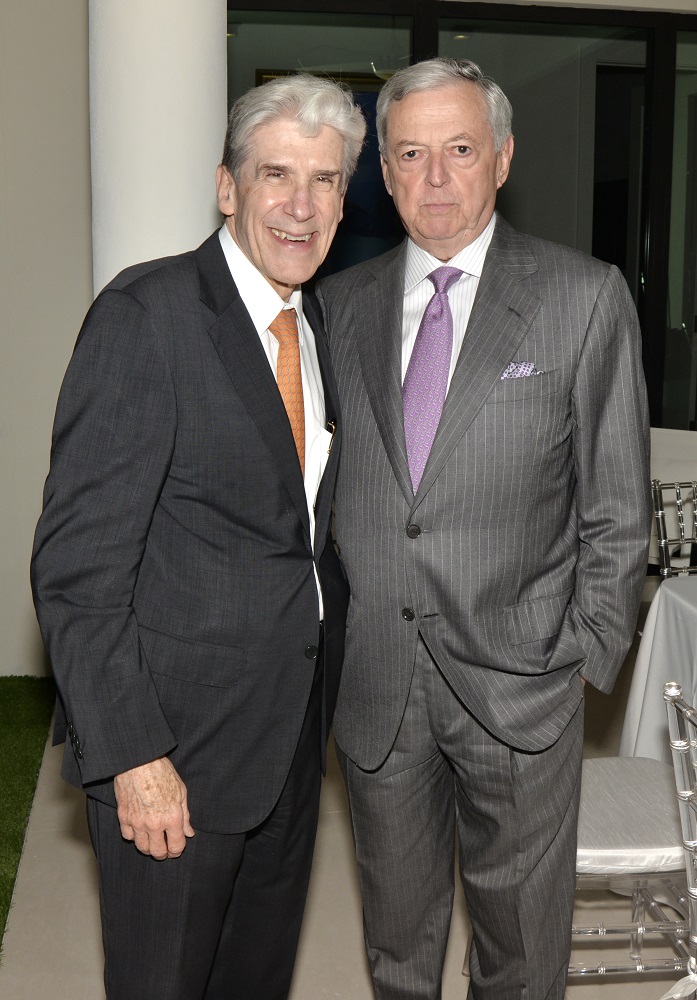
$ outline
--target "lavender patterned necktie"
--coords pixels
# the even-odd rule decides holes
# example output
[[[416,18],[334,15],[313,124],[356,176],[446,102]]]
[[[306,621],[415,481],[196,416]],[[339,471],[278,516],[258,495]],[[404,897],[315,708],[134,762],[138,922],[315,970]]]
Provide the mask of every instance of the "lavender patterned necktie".
[[[459,269],[443,265],[428,275],[436,290],[427,306],[420,324],[402,388],[405,434],[409,468],[414,492],[416,493],[433,443],[446,397],[453,342],[453,319],[447,295],[448,289],[464,273]]]

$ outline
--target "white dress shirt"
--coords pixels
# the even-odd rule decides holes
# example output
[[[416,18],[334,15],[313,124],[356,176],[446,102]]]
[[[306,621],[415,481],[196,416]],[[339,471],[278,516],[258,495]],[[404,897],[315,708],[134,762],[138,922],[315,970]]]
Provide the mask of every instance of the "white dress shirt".
[[[493,234],[495,223],[495,213],[484,231],[470,244],[448,261],[448,265],[463,270],[463,275],[449,288],[448,297],[453,317],[453,346],[448,381],[449,386],[465,335],[484,262]],[[408,239],[405,278],[402,335],[402,383],[405,376],[420,324],[427,305],[434,293],[434,286],[428,275],[444,263]]]
[[[305,420],[305,464],[304,481],[310,525],[310,538],[314,547],[315,514],[314,510],[318,488],[327,462],[332,435],[327,429],[326,414],[322,380],[313,333],[303,315],[301,290],[295,290],[286,303],[239,248],[224,223],[219,232],[220,242],[237,289],[255,327],[275,378],[279,343],[268,327],[283,308],[295,308],[298,328]],[[321,589],[315,568],[320,604],[320,619],[323,613]]]

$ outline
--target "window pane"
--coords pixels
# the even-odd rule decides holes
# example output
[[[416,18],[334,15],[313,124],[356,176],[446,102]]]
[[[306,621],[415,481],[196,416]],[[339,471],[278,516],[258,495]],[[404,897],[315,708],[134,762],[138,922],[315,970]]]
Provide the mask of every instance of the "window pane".
[[[394,70],[409,64],[411,49],[411,18],[386,15],[365,15],[252,11],[236,10],[228,12],[228,95],[231,102],[275,72],[302,71],[331,76],[347,83],[354,89],[366,88],[376,90]]]
[[[676,64],[676,85],[670,238],[668,316],[664,378],[663,426],[693,430],[697,428],[697,33],[679,33]]]
[[[626,28],[515,23],[452,18],[439,21],[439,54],[471,59],[499,83],[513,104],[513,129],[516,142],[511,174],[499,193],[498,208],[511,224],[523,231],[575,247],[619,265],[636,297],[638,287],[642,125],[644,101],[646,46],[644,32]]]
[[[328,75],[349,85],[368,120],[368,136],[357,170],[346,194],[343,220],[326,261],[317,277],[388,250],[403,238],[404,233],[382,181],[375,129],[375,107],[379,89],[394,71],[411,63],[412,18],[386,15],[355,15],[347,14],[247,11],[228,11],[228,97],[230,103],[247,90],[274,76],[302,70],[319,75]]]

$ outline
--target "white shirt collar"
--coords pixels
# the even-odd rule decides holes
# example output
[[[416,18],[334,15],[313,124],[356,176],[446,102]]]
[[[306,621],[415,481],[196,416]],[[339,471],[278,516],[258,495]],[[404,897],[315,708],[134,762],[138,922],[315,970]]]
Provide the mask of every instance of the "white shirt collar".
[[[496,216],[495,212],[486,227],[476,239],[460,251],[448,262],[448,266],[456,267],[466,273],[479,278],[482,272],[484,261],[494,232]],[[409,237],[407,245],[407,253],[405,275],[405,291],[409,291],[428,276],[435,269],[443,265],[442,261],[436,258],[427,251],[418,246]]]
[[[219,231],[220,242],[233,279],[244,304],[258,333],[262,335],[283,308],[294,307],[298,318],[299,341],[302,345],[302,294],[300,288],[296,288],[291,294],[287,302],[280,297],[273,287],[245,255],[233,238],[225,223]]]

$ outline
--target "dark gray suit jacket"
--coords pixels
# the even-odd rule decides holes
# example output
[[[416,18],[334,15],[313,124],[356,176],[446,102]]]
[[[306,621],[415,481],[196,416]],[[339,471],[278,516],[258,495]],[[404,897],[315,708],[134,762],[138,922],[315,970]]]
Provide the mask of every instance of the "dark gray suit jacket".
[[[260,339],[235,288],[216,232],[197,251],[127,269],[98,297],[85,320],[59,398],[43,512],[37,529],[32,574],[37,612],[68,722],[64,775],[104,801],[113,802],[113,775],[162,755],[168,754],[187,785],[193,827],[216,832],[238,832],[258,825],[274,804],[288,771],[303,720],[316,663],[319,615],[306,497],[289,422]],[[327,418],[337,420],[337,431],[316,502],[315,558],[322,584],[325,609],[325,714],[327,725],[333,712],[342,657],[347,585],[330,537],[330,515],[341,437],[337,397],[319,315],[310,300],[305,308],[315,333],[324,386]]]
[[[336,497],[336,536],[352,589],[345,662],[334,730],[341,748],[363,768],[378,767],[390,749],[404,710],[419,632],[454,690],[474,715],[500,739],[518,749],[536,751],[556,741],[583,697],[579,673],[603,691],[610,691],[633,633],[646,560],[650,521],[647,415],[637,316],[626,285],[617,269],[573,250],[519,234],[499,217],[435,441],[417,495],[413,495],[407,464],[401,395],[402,310],[406,245],[319,283],[318,294],[323,305],[344,419],[344,445]],[[511,361],[533,362],[543,374],[501,380]]]

